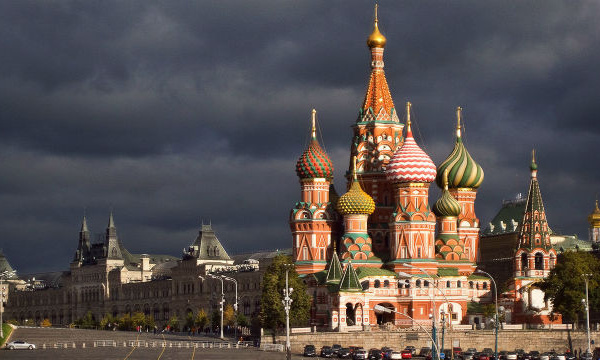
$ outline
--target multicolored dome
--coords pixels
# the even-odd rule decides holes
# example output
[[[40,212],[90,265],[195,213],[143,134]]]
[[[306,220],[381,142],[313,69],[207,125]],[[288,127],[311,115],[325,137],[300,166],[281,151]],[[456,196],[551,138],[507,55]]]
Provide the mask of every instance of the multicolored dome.
[[[338,199],[336,208],[339,213],[343,215],[354,214],[365,214],[369,215],[373,213],[375,209],[375,204],[373,198],[363,191],[357,179],[356,172],[356,156],[353,159],[353,174],[354,180],[349,190]]]
[[[367,44],[369,48],[384,48],[387,40],[386,39],[381,33],[378,28],[378,21],[377,10],[378,6],[376,3],[375,8],[375,14],[374,27],[373,31],[370,35],[367,40]]]
[[[479,187],[483,181],[484,175],[482,168],[475,162],[466,149],[462,141],[460,121],[460,114],[461,108],[458,106],[457,111],[458,126],[457,124],[457,139],[453,150],[446,160],[438,167],[437,172],[436,182],[441,189],[443,185],[442,177],[445,170],[448,169],[448,182],[450,188],[470,188],[475,189]]]
[[[336,207],[339,213],[343,215],[354,214],[365,214],[369,215],[373,213],[375,209],[375,204],[372,198],[367,193],[363,191],[358,181],[355,179],[349,190],[343,195],[339,199]]]
[[[410,119],[410,101],[407,104],[407,132],[405,140],[402,146],[398,148],[389,162],[385,171],[387,179],[392,182],[397,183],[418,182],[429,183],[435,180],[436,176],[436,169],[435,165],[431,159],[416,143],[412,134]]]
[[[307,148],[297,161],[296,168],[296,173],[301,179],[320,178],[332,179],[334,169],[331,161],[327,154],[321,147],[316,138],[316,129],[315,124],[316,110],[313,109],[312,118],[312,138]]]
[[[444,188],[441,196],[435,203],[432,209],[436,216],[441,217],[458,217],[461,212],[461,207],[459,202],[449,193],[448,188],[447,175],[448,177],[448,170],[446,169],[444,173],[444,177],[443,180],[444,184]]]

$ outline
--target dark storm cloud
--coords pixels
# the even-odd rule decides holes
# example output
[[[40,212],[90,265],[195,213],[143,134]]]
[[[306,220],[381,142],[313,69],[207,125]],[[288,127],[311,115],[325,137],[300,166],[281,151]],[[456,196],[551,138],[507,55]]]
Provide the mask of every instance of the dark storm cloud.
[[[287,214],[300,193],[293,165],[307,143],[311,107],[317,107],[321,141],[334,161],[337,190],[343,192],[352,129],[368,80],[370,57],[364,41],[372,27],[372,4],[359,2],[279,1],[175,2],[171,1],[85,2],[0,2],[0,228],[1,246],[20,272],[65,268],[75,248],[79,223],[85,206],[93,233],[103,233],[110,207],[114,208],[119,234],[130,251],[177,254],[195,238],[201,218],[210,219],[229,252],[290,247]],[[600,6],[597,2],[522,1],[409,1],[380,3],[380,28],[388,40],[385,53],[386,74],[397,107],[402,114],[405,100],[412,101],[417,139],[437,164],[452,151],[456,105],[464,106],[465,142],[471,154],[484,167],[486,178],[478,196],[477,211],[484,225],[494,215],[503,199],[528,190],[530,149],[537,148],[540,182],[552,228],[587,237],[585,218],[600,187],[597,150],[600,79],[596,69],[600,59],[599,26],[595,18]],[[37,251],[23,252],[24,242]]]

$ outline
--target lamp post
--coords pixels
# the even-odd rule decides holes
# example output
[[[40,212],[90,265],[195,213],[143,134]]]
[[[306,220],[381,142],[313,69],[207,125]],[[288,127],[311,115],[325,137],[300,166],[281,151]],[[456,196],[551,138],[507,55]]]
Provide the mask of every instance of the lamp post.
[[[221,291],[220,312],[220,338],[222,339],[224,338],[223,331],[223,315],[225,298],[224,293],[224,289],[223,278],[210,274],[206,274],[211,278],[220,280],[221,284]]]
[[[495,309],[495,349],[494,353],[495,355],[495,359],[498,359],[498,338],[499,324],[498,309],[497,288],[494,278],[488,273],[482,270],[478,269],[474,272],[476,273],[480,273],[484,274],[491,279],[492,282],[494,287]]]
[[[435,292],[433,292],[432,303],[433,303],[432,322],[432,335],[431,337],[434,344],[434,353],[432,359],[439,360],[439,355],[437,343],[436,328],[436,317],[437,309],[435,299]],[[406,267],[416,269],[420,271],[432,280],[433,286],[435,289],[435,282],[433,277],[427,272],[423,269],[419,267],[410,264],[404,263],[402,265]]]
[[[293,268],[294,264],[284,264],[285,271],[285,280],[286,278],[285,287],[283,290],[284,299],[282,301],[286,315],[286,358],[289,360],[291,359],[290,329],[290,314],[291,304],[293,301],[290,296],[294,289],[289,287],[289,279],[288,281],[289,274],[289,270]]]
[[[7,270],[0,273],[0,338],[3,338],[3,331],[2,327],[3,323],[3,317],[2,319],[4,309],[4,305],[3,305],[8,292],[6,290],[3,284],[3,280],[11,277],[15,275],[16,271],[9,271]]]
[[[589,305],[588,290],[588,286],[589,278],[593,275],[591,274],[587,273],[581,275],[584,277],[585,285],[585,302],[582,298],[582,302],[584,302],[586,313],[586,320],[587,342],[587,353],[591,355],[591,351],[590,344],[591,343],[590,336],[589,313]]]
[[[373,309],[375,311],[380,312],[391,313],[395,313],[408,318],[418,325],[421,330],[426,333],[432,342],[434,347],[434,352],[435,350],[438,354],[439,353],[439,349],[433,338],[432,334],[429,333],[420,323],[410,316],[401,312],[396,311],[392,309],[390,309],[380,305],[375,305]]]
[[[234,307],[235,325],[235,329],[234,331],[236,343],[238,341],[237,338],[237,330],[238,322],[237,318],[238,304],[238,291],[237,293],[238,284],[236,279],[222,275],[220,276],[225,280],[232,281],[235,285],[235,299],[233,307]]]

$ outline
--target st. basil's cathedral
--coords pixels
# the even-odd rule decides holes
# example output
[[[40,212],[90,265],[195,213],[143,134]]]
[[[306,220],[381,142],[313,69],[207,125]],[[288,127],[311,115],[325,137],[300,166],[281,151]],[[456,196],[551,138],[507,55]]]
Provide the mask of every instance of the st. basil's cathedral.
[[[476,195],[484,179],[484,171],[469,153],[463,142],[461,108],[456,108],[456,133],[453,150],[438,167],[414,139],[411,127],[411,103],[407,102],[403,114],[397,111],[384,73],[384,53],[386,39],[379,30],[376,7],[373,30],[366,41],[371,54],[371,72],[365,97],[353,129],[346,192],[340,197],[333,186],[333,163],[316,139],[316,110],[312,111],[311,142],[296,163],[296,172],[300,180],[301,198],[290,212],[290,224],[293,240],[293,258],[296,269],[306,281],[313,299],[311,325],[341,331],[377,324],[392,324],[396,326],[410,326],[417,322],[430,322],[433,315],[453,324],[469,324],[467,309],[471,302],[493,303],[491,279],[482,272],[476,271],[480,253],[480,223],[475,210]],[[527,309],[527,289],[538,280],[548,275],[555,263],[556,253],[550,244],[548,227],[537,181],[537,165],[532,158],[530,188],[514,260],[515,273],[510,292],[511,297],[508,309],[514,319],[522,319]],[[432,182],[442,189],[441,197],[431,206],[429,202],[429,189]],[[543,322],[550,322],[550,307],[535,315]],[[376,304],[390,309],[395,313],[380,313],[373,311]]]

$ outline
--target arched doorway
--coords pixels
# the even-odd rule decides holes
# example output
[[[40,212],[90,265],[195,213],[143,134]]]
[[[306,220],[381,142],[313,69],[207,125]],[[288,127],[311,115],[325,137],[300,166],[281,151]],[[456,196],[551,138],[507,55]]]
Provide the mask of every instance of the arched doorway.
[[[394,322],[395,313],[393,312],[389,313],[385,312],[375,312],[376,320],[378,325],[393,324]],[[381,304],[376,304],[378,305],[394,311],[396,311],[395,310],[394,306],[388,303],[379,303]]]
[[[346,323],[348,326],[352,326],[356,324],[355,314],[355,310],[354,306],[350,303],[347,303],[346,306]]]

